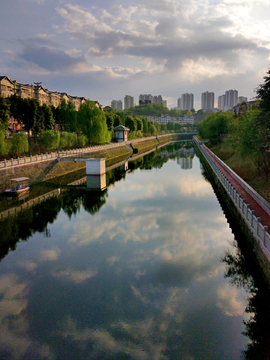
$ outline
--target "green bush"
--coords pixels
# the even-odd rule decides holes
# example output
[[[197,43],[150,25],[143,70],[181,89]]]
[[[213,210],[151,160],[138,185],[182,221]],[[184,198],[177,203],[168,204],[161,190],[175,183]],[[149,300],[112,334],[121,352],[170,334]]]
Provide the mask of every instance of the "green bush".
[[[64,149],[68,147],[68,133],[66,132],[61,132],[60,137],[60,149]]]
[[[17,156],[20,154],[27,152],[29,148],[28,139],[28,135],[22,132],[20,132],[15,134],[14,134],[11,141],[11,147],[10,151],[13,156]]]
[[[128,140],[131,140],[136,138],[136,133],[135,132],[131,132],[129,133],[128,134]]]
[[[76,146],[77,140],[77,135],[73,133],[68,133],[68,147],[72,148]]]
[[[77,146],[82,147],[84,147],[87,143],[87,137],[84,135],[79,135],[77,138]]]
[[[138,138],[142,138],[143,136],[143,134],[141,130],[138,130],[136,133],[136,137]]]
[[[44,150],[49,150],[58,149],[60,142],[60,136],[56,130],[49,130],[42,132],[40,135],[40,143],[43,151]]]
[[[0,130],[0,154],[3,155],[7,154],[9,152],[9,148],[8,144],[5,139],[5,132],[4,130]]]

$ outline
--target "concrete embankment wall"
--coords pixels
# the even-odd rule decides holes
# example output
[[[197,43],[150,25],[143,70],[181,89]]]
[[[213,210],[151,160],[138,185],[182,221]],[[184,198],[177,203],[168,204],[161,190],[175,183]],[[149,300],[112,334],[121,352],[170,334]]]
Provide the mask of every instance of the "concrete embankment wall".
[[[85,168],[85,163],[79,162],[75,163],[71,161],[69,162],[63,162],[58,160],[65,158],[94,156],[100,152],[109,151],[116,154],[119,158],[119,154],[128,156],[130,150],[127,149],[126,144],[131,144],[135,148],[139,148],[139,153],[159,145],[160,144],[177,139],[192,138],[192,134],[180,133],[178,134],[167,134],[163,135],[131,140],[124,143],[112,143],[104,145],[94,146],[82,149],[77,149],[57,152],[53,152],[48,154],[43,154],[0,162],[0,191],[4,191],[6,180],[15,177],[20,177],[25,176],[30,178],[30,184],[42,182],[65,174]],[[110,166],[111,161],[110,159],[109,164]]]
[[[268,231],[268,227],[261,224],[260,217],[256,217],[254,213],[241,197],[241,196],[230,182],[211,158],[204,149],[202,144],[195,138],[195,142],[202,156],[202,160],[208,173],[212,180],[215,188],[221,195],[224,202],[235,221],[238,225],[240,230],[244,236],[245,245],[247,246],[256,262],[261,273],[269,286],[270,286],[270,235]],[[258,195],[254,190],[254,197]],[[250,186],[249,191],[253,190]]]

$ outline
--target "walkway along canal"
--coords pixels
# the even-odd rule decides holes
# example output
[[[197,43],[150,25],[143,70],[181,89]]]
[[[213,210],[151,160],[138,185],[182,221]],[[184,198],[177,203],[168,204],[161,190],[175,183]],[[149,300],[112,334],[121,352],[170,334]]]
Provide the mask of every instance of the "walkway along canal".
[[[256,260],[261,272],[270,287],[270,235],[268,230],[270,227],[270,204],[264,199],[220,159],[208,148],[195,137],[194,138],[195,142],[208,165],[208,170],[211,169],[211,177],[217,186],[223,197],[226,204],[242,230],[246,234],[247,245],[251,251]]]

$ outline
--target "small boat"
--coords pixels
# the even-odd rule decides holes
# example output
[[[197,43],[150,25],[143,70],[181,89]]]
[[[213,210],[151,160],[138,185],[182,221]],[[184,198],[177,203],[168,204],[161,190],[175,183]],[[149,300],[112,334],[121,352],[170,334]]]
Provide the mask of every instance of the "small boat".
[[[4,192],[5,195],[10,196],[17,196],[22,193],[27,192],[29,189],[29,178],[27,177],[21,177],[19,178],[15,178],[7,180],[6,185],[7,186],[8,186]]]

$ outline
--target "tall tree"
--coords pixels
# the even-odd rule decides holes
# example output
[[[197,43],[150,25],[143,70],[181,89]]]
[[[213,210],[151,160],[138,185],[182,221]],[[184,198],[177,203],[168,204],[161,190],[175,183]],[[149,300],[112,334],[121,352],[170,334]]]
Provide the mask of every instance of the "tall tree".
[[[0,130],[4,130],[3,131],[7,130],[9,124],[10,112],[10,106],[4,97],[0,96]]]
[[[106,122],[106,117],[103,111],[97,108],[93,101],[88,100],[81,104],[80,108],[78,112],[78,121],[81,131],[82,129],[83,134],[87,136],[89,143],[104,143],[110,141],[111,137],[110,133],[108,130]]]

